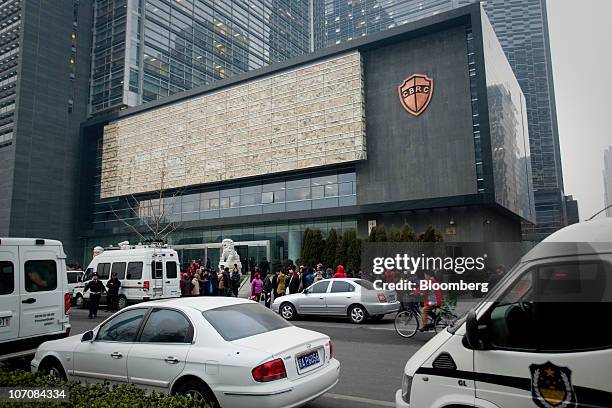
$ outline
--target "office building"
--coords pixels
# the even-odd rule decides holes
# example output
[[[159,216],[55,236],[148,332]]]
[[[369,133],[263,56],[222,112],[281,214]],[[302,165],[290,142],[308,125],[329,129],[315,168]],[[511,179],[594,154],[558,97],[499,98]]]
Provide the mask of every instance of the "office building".
[[[308,0],[247,0],[224,1],[200,0],[95,0],[93,61],[90,100],[90,115],[135,106],[183,91],[304,54],[310,52],[311,5]]]
[[[78,188],[80,165],[80,123],[86,119],[91,42],[92,3],[88,0],[65,0],[60,7],[50,7],[48,2],[37,0],[6,0],[0,2],[0,236],[11,236],[53,238],[62,240],[68,253],[76,253],[80,245],[76,224],[79,203]]]
[[[537,224],[526,223],[522,226],[524,239],[538,241],[567,224],[559,143],[547,17],[546,0],[488,0],[483,4],[491,23],[526,97],[531,149],[530,155],[533,177]],[[476,2],[472,0],[400,0],[394,1],[372,0],[325,0],[325,40],[318,42],[331,46],[394,27],[453,8]]]
[[[606,209],[606,216],[612,217],[612,145],[606,150],[604,152],[604,168],[603,172],[604,188],[604,197],[605,207],[610,207]]]
[[[84,259],[90,256],[93,246],[140,240],[134,229],[146,237],[145,221],[163,212],[163,222],[180,222],[180,229],[166,236],[169,244],[178,249],[184,260],[207,255],[216,265],[221,239],[233,238],[242,258],[298,259],[304,228],[318,228],[325,234],[334,227],[339,233],[353,228],[364,238],[370,224],[401,227],[405,222],[422,232],[430,223],[443,232],[445,241],[521,241],[521,220],[534,220],[533,195],[528,158],[529,140],[524,96],[488,20],[477,4],[443,13],[395,28],[373,38],[367,37],[176,94],[170,97],[117,112],[110,117],[92,119],[82,125],[85,151],[83,178],[82,235],[86,237]]]

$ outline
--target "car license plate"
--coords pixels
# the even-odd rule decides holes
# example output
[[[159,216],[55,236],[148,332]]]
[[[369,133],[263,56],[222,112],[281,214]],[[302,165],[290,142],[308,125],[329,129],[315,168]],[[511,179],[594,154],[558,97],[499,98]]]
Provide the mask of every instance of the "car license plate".
[[[0,317],[0,328],[2,327],[6,327],[10,326],[10,323],[11,317]]]
[[[316,350],[312,352],[301,356],[297,358],[298,366],[299,370],[301,371],[307,368],[320,363],[320,357],[318,351],[317,352]]]

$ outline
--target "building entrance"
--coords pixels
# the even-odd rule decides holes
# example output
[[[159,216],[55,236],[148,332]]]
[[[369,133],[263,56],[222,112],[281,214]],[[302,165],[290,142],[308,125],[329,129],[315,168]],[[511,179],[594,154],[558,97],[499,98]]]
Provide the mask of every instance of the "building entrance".
[[[202,265],[217,271],[222,249],[222,245],[219,241],[218,243],[191,244],[183,245],[172,245],[172,248],[176,250],[179,256],[181,263],[181,269],[184,270],[188,267],[192,260],[200,260]],[[270,240],[262,240],[260,241],[234,241],[234,247],[238,254],[241,260],[243,272],[253,271],[256,266],[262,261],[264,257],[268,260],[270,259]]]

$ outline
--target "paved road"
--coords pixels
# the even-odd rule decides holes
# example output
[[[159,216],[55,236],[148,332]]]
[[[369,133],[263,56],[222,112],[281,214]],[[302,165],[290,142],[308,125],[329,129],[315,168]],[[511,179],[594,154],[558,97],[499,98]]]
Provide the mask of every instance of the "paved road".
[[[333,340],[335,357],[341,362],[342,368],[341,377],[337,386],[328,393],[308,405],[309,408],[340,408],[392,407],[395,393],[401,385],[401,377],[405,363],[433,334],[417,334],[414,339],[402,339],[395,333],[391,316],[380,322],[374,322],[363,325],[353,325],[342,319],[304,319],[294,322],[295,325],[327,334]],[[72,334],[81,333],[93,327],[111,314],[100,309],[97,319],[88,319],[86,310],[73,308],[71,312]]]

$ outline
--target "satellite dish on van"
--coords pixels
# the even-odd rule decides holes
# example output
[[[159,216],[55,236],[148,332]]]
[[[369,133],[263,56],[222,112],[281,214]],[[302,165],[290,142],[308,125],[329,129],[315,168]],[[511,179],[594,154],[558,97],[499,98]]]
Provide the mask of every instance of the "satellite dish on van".
[[[120,247],[125,246],[129,246],[129,241],[121,241],[123,242],[119,242],[118,245]]]

